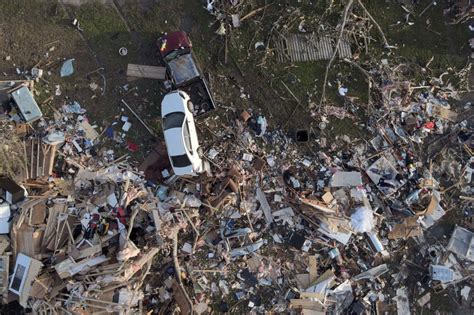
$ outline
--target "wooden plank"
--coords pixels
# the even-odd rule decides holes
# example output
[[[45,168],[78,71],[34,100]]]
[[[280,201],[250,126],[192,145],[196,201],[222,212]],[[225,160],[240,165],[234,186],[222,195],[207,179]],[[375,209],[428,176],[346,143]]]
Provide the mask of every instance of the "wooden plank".
[[[161,80],[165,80],[166,76],[166,68],[162,67],[154,66],[143,65],[133,64],[128,64],[127,71],[127,76],[143,78],[157,79]]]
[[[317,257],[313,255],[311,256],[309,256],[309,269],[310,283],[314,282],[317,278]]]

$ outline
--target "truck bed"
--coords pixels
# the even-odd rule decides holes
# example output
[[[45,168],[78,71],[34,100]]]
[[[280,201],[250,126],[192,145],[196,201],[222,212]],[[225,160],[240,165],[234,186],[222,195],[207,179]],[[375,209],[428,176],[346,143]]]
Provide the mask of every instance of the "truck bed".
[[[211,97],[209,91],[205,82],[202,78],[199,77],[185,85],[178,87],[178,89],[185,91],[190,97],[194,107],[193,115],[196,117],[203,115],[215,109],[215,106]]]

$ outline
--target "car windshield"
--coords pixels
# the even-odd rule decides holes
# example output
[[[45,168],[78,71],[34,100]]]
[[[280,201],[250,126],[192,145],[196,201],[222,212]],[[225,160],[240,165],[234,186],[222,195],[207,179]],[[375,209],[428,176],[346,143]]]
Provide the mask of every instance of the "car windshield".
[[[185,167],[191,165],[191,163],[187,155],[185,154],[183,155],[175,156],[171,156],[171,159],[174,167]]]
[[[176,113],[171,113],[165,116],[163,120],[164,128],[164,130],[167,130],[173,128],[181,127],[183,123],[184,117],[185,117],[184,113],[178,112],[174,112]]]

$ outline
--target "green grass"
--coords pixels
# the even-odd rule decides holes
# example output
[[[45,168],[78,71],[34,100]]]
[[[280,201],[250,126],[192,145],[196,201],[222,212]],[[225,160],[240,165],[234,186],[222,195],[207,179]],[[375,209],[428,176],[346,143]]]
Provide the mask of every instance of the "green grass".
[[[120,67],[124,67],[128,62],[134,58],[135,54],[135,48],[132,44],[131,36],[128,32],[126,26],[112,7],[102,5],[95,3],[88,3],[77,8],[76,15],[84,31],[84,35],[101,61],[114,70]],[[119,48],[126,47],[129,53],[124,57],[119,55]]]
[[[424,66],[433,55],[434,59],[431,68],[437,73],[444,70],[449,66],[459,68],[464,66],[467,58],[468,52],[467,42],[470,35],[465,25],[446,25],[448,19],[443,16],[443,3],[433,6],[425,12],[422,16],[418,16],[421,12],[431,1],[422,1],[416,8],[415,17],[411,16],[409,20],[416,24],[410,26],[406,25],[404,17],[406,13],[399,5],[389,4],[381,4],[380,1],[372,0],[366,2],[367,8],[378,22],[386,35],[390,45],[396,45],[400,48],[395,50],[395,54],[401,56],[401,58],[419,65]],[[373,34],[381,42],[382,41],[374,29]],[[394,25],[400,20],[401,25]]]
[[[49,23],[61,21],[62,19],[66,18],[66,14],[56,2],[47,2],[40,0],[2,0],[0,3],[0,14],[3,23],[6,20],[16,21],[18,24],[18,20],[22,20],[26,22],[40,19]]]

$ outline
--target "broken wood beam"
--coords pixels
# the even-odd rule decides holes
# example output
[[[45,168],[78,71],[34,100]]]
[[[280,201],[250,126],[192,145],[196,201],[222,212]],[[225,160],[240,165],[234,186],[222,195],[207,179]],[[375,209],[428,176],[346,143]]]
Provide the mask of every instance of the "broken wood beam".
[[[165,80],[166,78],[166,69],[165,67],[153,66],[134,64],[128,64],[127,69],[127,76],[135,77],[140,78],[147,78],[152,79]]]

